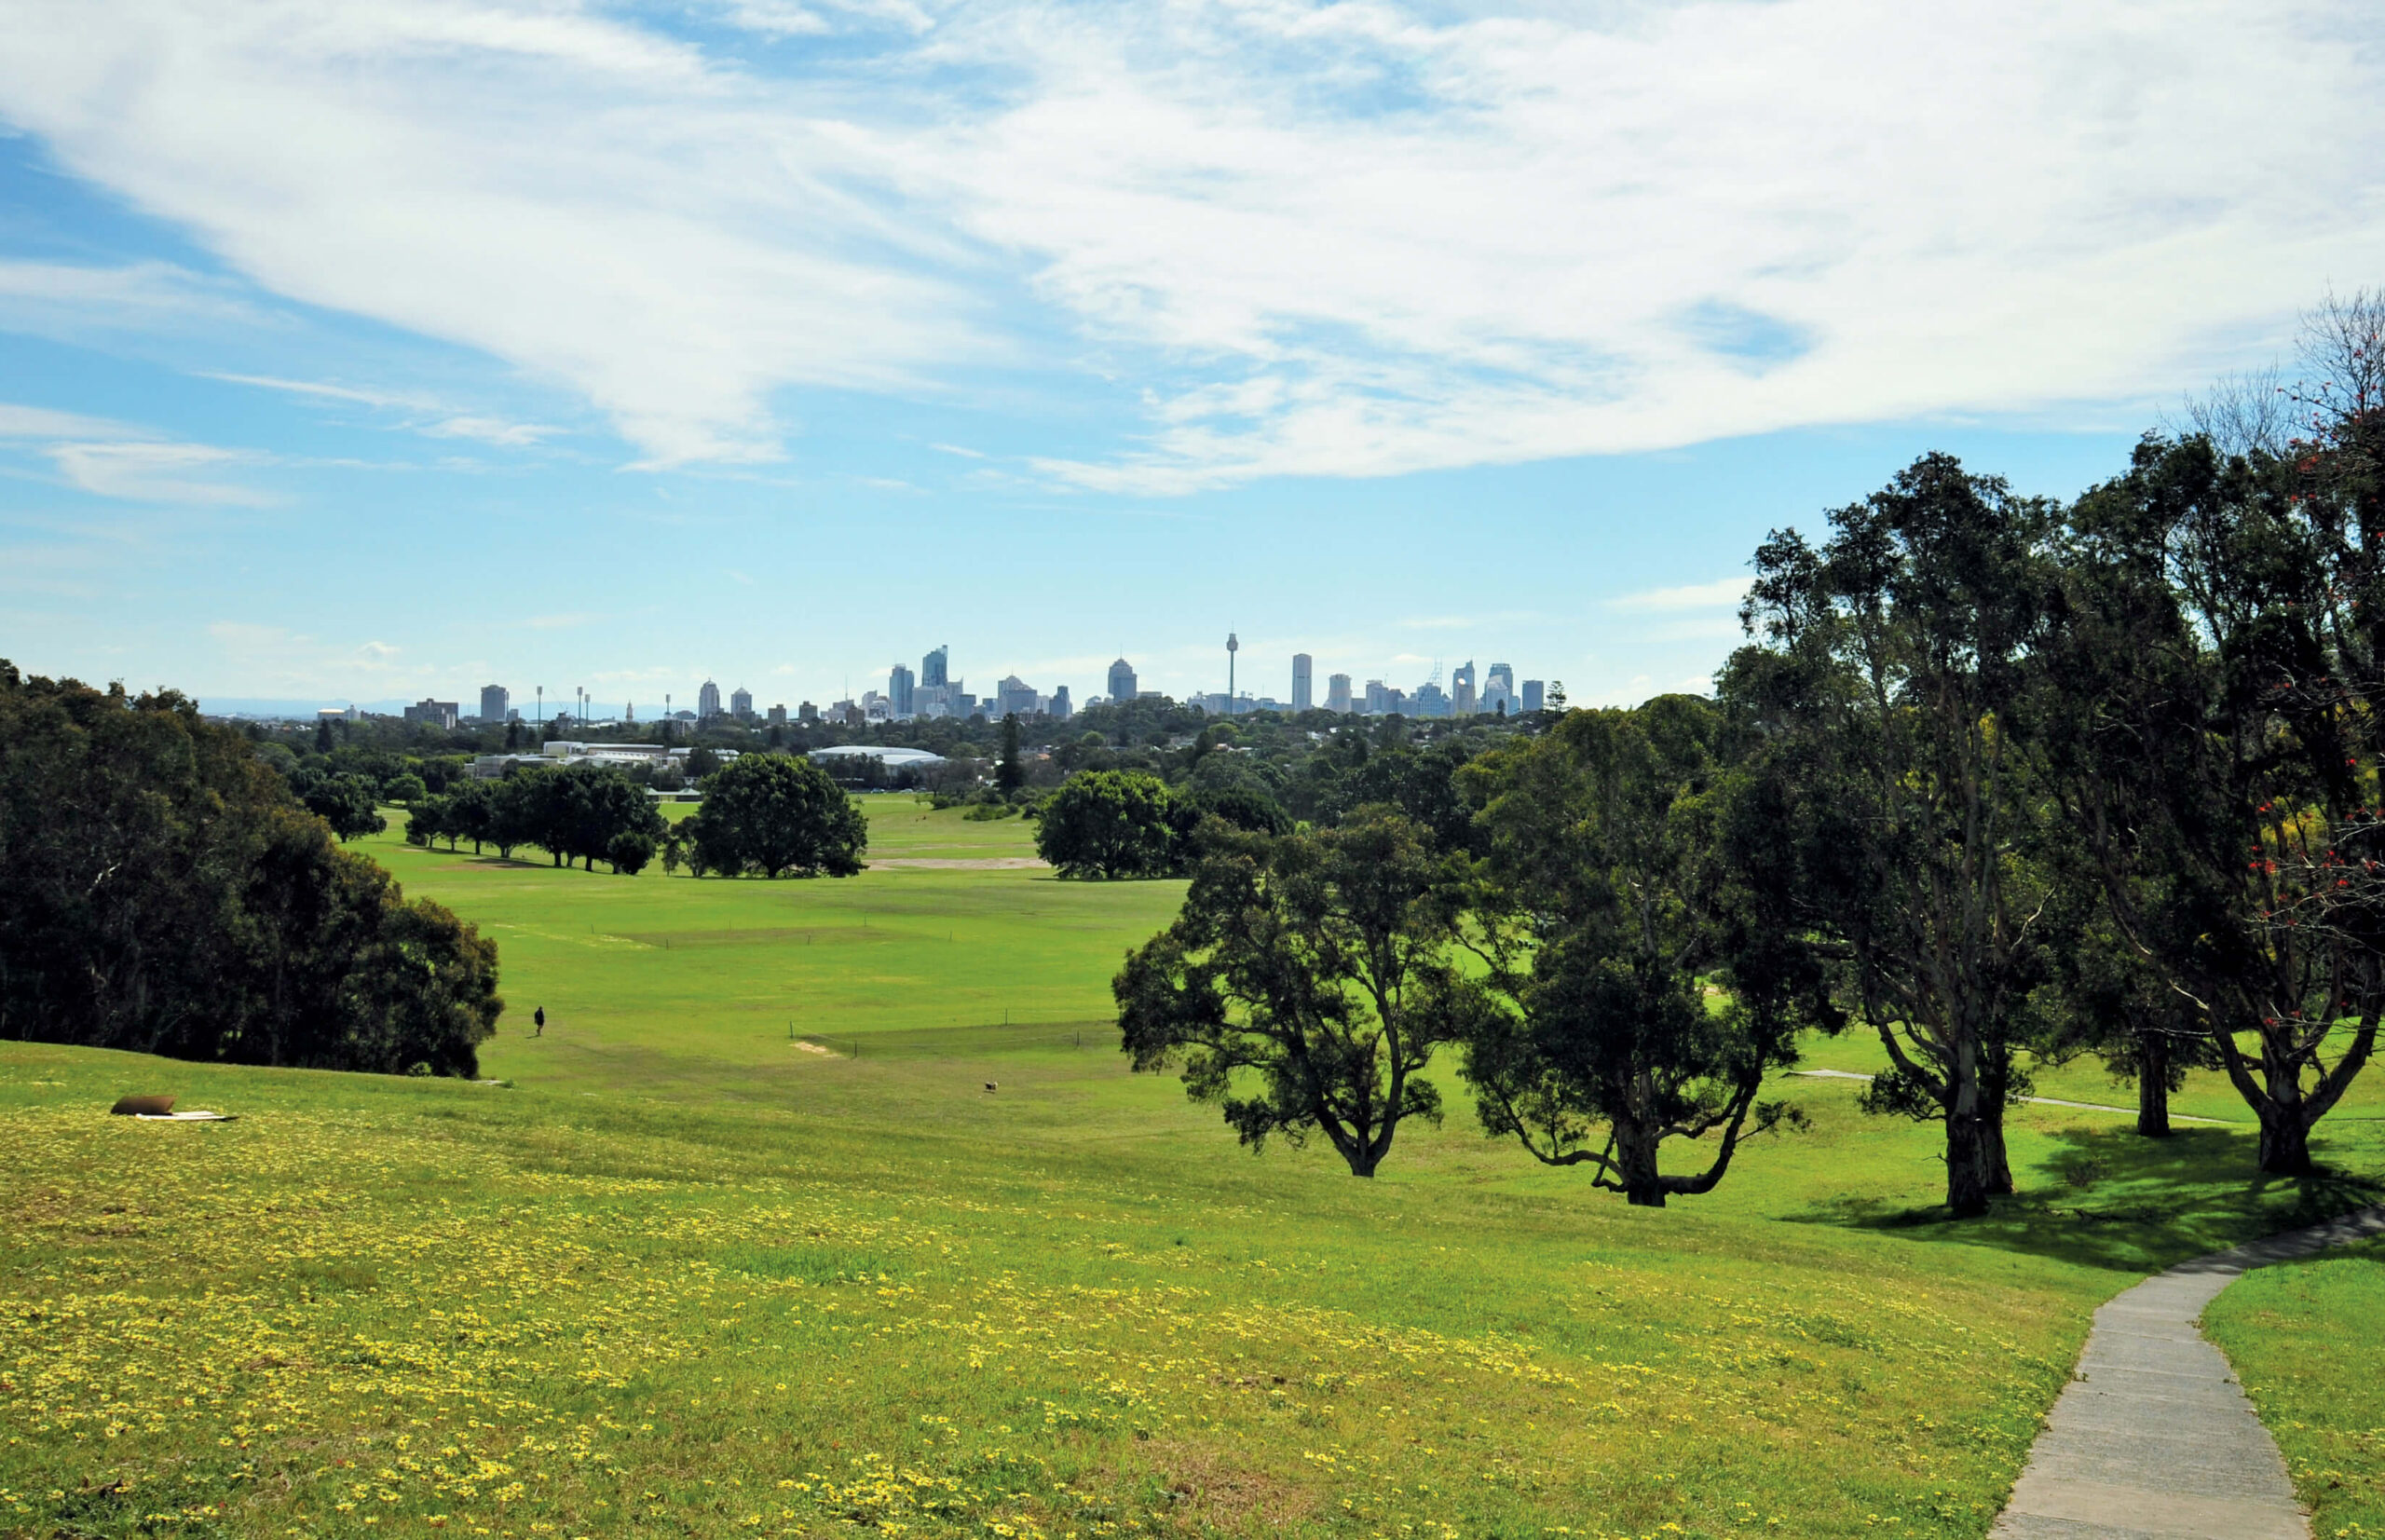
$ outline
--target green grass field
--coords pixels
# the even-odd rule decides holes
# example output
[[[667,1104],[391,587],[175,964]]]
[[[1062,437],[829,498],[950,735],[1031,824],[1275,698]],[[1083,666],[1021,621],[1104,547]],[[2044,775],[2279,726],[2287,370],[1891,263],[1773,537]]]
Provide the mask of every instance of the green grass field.
[[[1,1043],[0,1533],[28,1535],[957,1533],[1018,1540],[1286,1531],[1366,1539],[1983,1533],[2101,1300],[2166,1261],[2351,1206],[2385,1162],[2373,1122],[2346,1121],[2324,1143],[2343,1177],[2309,1184],[2256,1180],[2243,1127],[2196,1127],[2151,1146],[2114,1115],[2028,1107],[2012,1120],[2023,1193],[1978,1224],[1940,1222],[1932,1129],[1860,1116],[1849,1082],[1784,1081],[1813,1126],[1751,1145],[1716,1194],[1643,1212],[1479,1135],[1452,1074],[1447,1124],[1407,1128],[1379,1180],[1357,1182],[1318,1150],[1247,1152],[1169,1078],[1129,1075],[1116,1048],[1106,985],[1124,950],[1166,922],[1179,884],[1069,884],[1034,866],[888,865],[844,882],[625,878],[411,850],[391,836],[369,844],[416,894],[438,897],[498,938],[510,1012],[483,1065],[508,1086],[186,1065],[104,1053]],[[877,859],[988,863],[1028,857],[1031,827],[867,798]],[[241,1121],[173,1126],[105,1117],[108,1099],[164,1090]],[[2044,1094],[2126,1103],[2127,1093],[2077,1064],[2040,1077]],[[1860,1043],[1819,1044],[1817,1062],[1865,1068]]]

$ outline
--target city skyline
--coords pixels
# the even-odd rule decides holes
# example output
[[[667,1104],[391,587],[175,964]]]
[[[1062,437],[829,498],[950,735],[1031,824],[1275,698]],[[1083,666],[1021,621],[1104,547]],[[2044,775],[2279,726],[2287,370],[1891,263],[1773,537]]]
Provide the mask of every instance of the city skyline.
[[[1507,682],[1497,695],[1484,694],[1477,704],[1472,687],[1440,692],[1441,659],[1431,660],[1427,676],[1411,688],[1390,684],[1396,670],[1369,677],[1367,695],[1343,689],[1342,705],[1314,699],[1315,655],[1296,652],[1284,659],[1285,693],[1245,685],[1229,710],[1227,692],[1195,689],[1182,694],[1145,687],[1140,671],[1124,655],[1104,666],[1098,688],[1078,691],[1078,680],[1053,678],[1048,689],[1011,670],[985,695],[967,689],[965,676],[952,674],[949,643],[924,652],[918,673],[903,661],[887,665],[881,682],[826,699],[791,696],[779,702],[739,682],[724,696],[717,675],[706,674],[694,683],[692,707],[672,707],[668,691],[660,708],[648,691],[647,714],[639,718],[634,696],[621,697],[622,711],[611,712],[608,700],[576,685],[543,719],[637,720],[783,720],[808,705],[825,715],[833,706],[855,705],[880,720],[1049,712],[1063,717],[1092,704],[1114,702],[1124,689],[1203,705],[1213,712],[1331,710],[1380,715],[1396,712],[1430,717],[1538,709],[1541,695],[1556,681],[1524,680],[1504,660],[1488,667]],[[270,703],[249,696],[200,702],[204,709],[230,714],[305,716],[344,708],[396,707],[409,717],[433,720],[443,708],[446,723],[539,718],[539,707],[522,710],[523,700],[546,700],[546,688],[486,682],[443,702],[434,691],[418,702],[296,699]],[[1450,669],[1452,687],[1474,669],[1470,659]],[[459,702],[476,696],[482,704],[477,715]],[[1329,677],[1345,686],[1352,675],[1336,672]]]

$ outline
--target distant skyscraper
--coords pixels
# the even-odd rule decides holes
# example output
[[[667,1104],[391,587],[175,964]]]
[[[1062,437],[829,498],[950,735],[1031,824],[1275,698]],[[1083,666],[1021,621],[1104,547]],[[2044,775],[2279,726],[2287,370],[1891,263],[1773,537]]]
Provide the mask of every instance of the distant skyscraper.
[[[1351,676],[1345,674],[1335,674],[1329,676],[1329,691],[1326,705],[1327,710],[1347,715],[1353,709]]]
[[[1508,663],[1493,662],[1487,672],[1480,704],[1482,711],[1512,714],[1518,710],[1520,703],[1515,690],[1513,669]]]
[[[906,665],[895,663],[891,668],[888,693],[891,712],[898,719],[910,717],[914,713],[914,677],[910,669]]]
[[[1049,715],[1056,720],[1067,720],[1072,714],[1070,692],[1066,685],[1056,687],[1050,699]]]
[[[490,685],[483,688],[480,702],[480,720],[485,724],[500,724],[507,720],[509,706],[509,692],[503,686]]]
[[[750,692],[742,686],[734,690],[730,698],[731,714],[738,721],[751,721],[754,717],[753,698]]]
[[[1108,672],[1108,688],[1111,700],[1114,703],[1134,701],[1138,695],[1138,683],[1136,672],[1128,661],[1122,657],[1113,661]]]
[[[700,688],[698,713],[699,720],[706,720],[722,715],[720,692],[716,682],[707,679]]]
[[[936,688],[947,687],[951,681],[947,678],[948,644],[938,647],[924,655],[918,685],[924,688]]]
[[[998,686],[991,714],[997,717],[1014,714],[1023,717],[1034,715],[1037,705],[1037,691],[1015,675],[1004,677]]]
[[[1528,713],[1537,713],[1544,709],[1544,681],[1529,678],[1522,683],[1522,697],[1523,710]]]
[[[784,703],[777,703],[769,708],[766,718],[770,726],[783,727],[787,724],[787,709]]]
[[[1467,716],[1477,713],[1478,707],[1475,667],[1471,660],[1452,671],[1450,689],[1452,714],[1458,716]]]
[[[1313,661],[1311,655],[1304,653],[1294,654],[1292,661],[1291,710],[1296,713],[1312,709],[1312,696]]]
[[[1389,703],[1390,692],[1381,679],[1371,679],[1366,682],[1363,700],[1365,714],[1371,715],[1387,714],[1390,709]]]

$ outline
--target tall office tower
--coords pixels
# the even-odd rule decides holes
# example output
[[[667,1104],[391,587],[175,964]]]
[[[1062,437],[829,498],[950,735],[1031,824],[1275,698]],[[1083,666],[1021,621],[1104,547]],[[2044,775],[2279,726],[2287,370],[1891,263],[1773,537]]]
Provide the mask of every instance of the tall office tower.
[[[1500,690],[1511,698],[1517,692],[1512,666],[1505,662],[1493,662],[1486,673],[1486,687]]]
[[[1476,714],[1478,710],[1475,665],[1470,661],[1452,671],[1450,689],[1452,715],[1466,716]]]
[[[1345,674],[1329,675],[1326,710],[1347,715],[1352,710],[1351,676]]]
[[[1072,705],[1070,690],[1066,685],[1056,686],[1050,699],[1049,714],[1054,720],[1067,720],[1072,714]]]
[[[1004,677],[998,686],[992,714],[997,717],[1015,714],[1022,717],[1034,715],[1037,703],[1037,692],[1015,675]]]
[[[1544,709],[1545,688],[1543,680],[1528,679],[1522,683],[1522,697],[1523,710],[1528,713],[1537,713]]]
[[[950,683],[947,677],[948,645],[940,646],[923,657],[919,685],[925,688],[941,688]]]
[[[1295,714],[1312,709],[1313,661],[1311,655],[1301,653],[1293,655],[1290,707]]]
[[[1138,684],[1136,672],[1128,661],[1122,657],[1113,661],[1109,670],[1107,682],[1111,701],[1114,703],[1130,702],[1138,698]]]
[[[481,693],[480,709],[480,720],[485,724],[500,724],[508,719],[509,702],[509,692],[503,686],[490,685],[484,688]]]
[[[731,715],[739,721],[750,721],[754,718],[753,698],[750,692],[742,686],[733,691],[730,700]]]
[[[1487,672],[1479,707],[1486,712],[1498,712],[1504,715],[1511,715],[1519,709],[1520,702],[1515,691],[1512,667],[1503,661],[1492,664]]]
[[[908,667],[898,662],[891,667],[888,692],[891,713],[896,719],[906,719],[914,714],[915,685],[912,672]]]
[[[1366,682],[1363,700],[1365,714],[1370,715],[1387,715],[1390,709],[1389,702],[1390,692],[1381,679],[1371,679]]]
[[[698,715],[700,721],[718,717],[721,714],[721,696],[716,682],[708,679],[700,687]]]

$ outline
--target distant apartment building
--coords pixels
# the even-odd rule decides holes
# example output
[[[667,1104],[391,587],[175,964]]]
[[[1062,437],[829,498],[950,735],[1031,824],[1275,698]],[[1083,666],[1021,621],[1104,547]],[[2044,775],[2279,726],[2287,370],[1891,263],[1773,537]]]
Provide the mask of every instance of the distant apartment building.
[[[1292,674],[1290,709],[1296,713],[1312,710],[1313,660],[1311,654],[1298,653],[1292,658]]]
[[[734,718],[743,723],[754,720],[753,695],[742,686],[732,692],[730,699],[730,711]]]
[[[1056,687],[1050,699],[1048,711],[1054,720],[1067,720],[1073,712],[1069,687],[1062,685]]]
[[[422,723],[447,729],[455,728],[458,718],[459,707],[457,702],[443,702],[426,698],[417,703],[403,708],[402,716],[407,723]]]
[[[1538,713],[1544,709],[1545,692],[1544,681],[1533,679],[1523,680],[1521,688],[1523,710],[1528,713]]]
[[[915,713],[915,676],[907,666],[897,662],[891,666],[887,693],[893,715],[898,719],[907,719]]]
[[[819,711],[815,703],[806,701],[799,702],[797,710],[798,720],[804,724],[815,724],[819,718]]]
[[[484,686],[480,694],[480,706],[479,720],[484,724],[501,724],[508,719],[510,695],[506,688],[497,685]]]
[[[708,679],[701,686],[699,693],[698,720],[702,721],[719,717],[722,714],[720,691],[716,682]]]
[[[770,726],[782,728],[787,725],[788,717],[787,707],[783,703],[775,703],[768,709],[767,719]]]
[[[1452,671],[1450,690],[1452,715],[1466,716],[1475,715],[1479,708],[1478,703],[1476,672],[1474,663],[1470,661]]]
[[[1329,676],[1329,688],[1326,705],[1327,710],[1344,715],[1350,714],[1353,708],[1351,675],[1344,674],[1334,674]]]
[[[1116,703],[1134,701],[1138,697],[1137,673],[1126,660],[1121,657],[1111,664],[1107,677],[1109,698]]]
[[[948,660],[948,644],[937,647],[924,656],[918,683],[921,688],[941,688],[954,682],[947,678]]]

